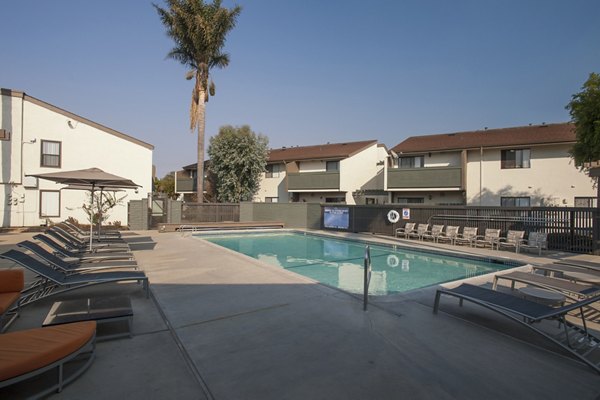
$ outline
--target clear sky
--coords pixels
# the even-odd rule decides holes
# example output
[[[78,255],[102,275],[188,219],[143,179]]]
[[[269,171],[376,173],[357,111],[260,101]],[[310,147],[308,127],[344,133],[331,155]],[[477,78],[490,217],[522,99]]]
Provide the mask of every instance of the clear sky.
[[[222,125],[250,125],[253,130],[269,137],[271,147],[376,139],[391,148],[407,136],[569,121],[566,105],[592,72],[600,72],[600,0],[404,0],[225,0],[225,6],[240,4],[243,8],[236,28],[229,35],[225,50],[231,55],[230,67],[212,73],[218,91],[207,105],[206,144]],[[154,158],[159,177],[196,161],[196,137],[189,130],[189,110],[192,82],[184,80],[185,68],[173,60],[164,59],[172,44],[149,0],[18,0],[0,0],[3,32],[0,42],[0,87],[21,90],[30,95],[155,145]]]

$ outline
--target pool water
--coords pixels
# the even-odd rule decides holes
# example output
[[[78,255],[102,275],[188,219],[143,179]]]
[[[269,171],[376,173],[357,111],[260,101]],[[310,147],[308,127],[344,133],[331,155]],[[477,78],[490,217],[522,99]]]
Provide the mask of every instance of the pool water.
[[[360,241],[294,232],[284,233],[229,233],[220,235],[200,234],[195,236],[229,249],[305,276],[322,283],[354,293],[362,293],[363,289],[365,243]],[[372,295],[387,295],[494,272],[514,267],[497,261],[474,258],[465,258],[408,249],[397,246],[376,245],[370,244],[372,274],[369,292]]]

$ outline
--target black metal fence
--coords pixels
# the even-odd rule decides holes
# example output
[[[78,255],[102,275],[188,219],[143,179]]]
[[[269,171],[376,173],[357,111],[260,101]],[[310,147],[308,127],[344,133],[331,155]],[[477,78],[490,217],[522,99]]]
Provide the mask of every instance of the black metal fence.
[[[349,208],[349,231],[356,232],[368,232],[382,234],[393,235],[396,228],[402,227],[407,222],[438,224],[477,227],[482,234],[486,228],[500,229],[503,235],[509,230],[523,230],[527,232],[535,231],[548,233],[548,245],[549,249],[580,253],[589,253],[593,251],[593,220],[597,209],[593,208],[563,207],[537,207],[527,208],[448,206],[418,206],[404,207],[408,211],[409,219],[401,219],[396,223],[390,223],[386,215],[393,209],[403,216],[403,207],[391,205],[364,205],[348,206],[338,205]],[[323,224],[322,229],[328,229]],[[330,207],[335,205],[326,205]]]
[[[239,222],[240,216],[240,207],[239,203],[185,203],[182,205],[181,216],[181,223],[221,222]]]

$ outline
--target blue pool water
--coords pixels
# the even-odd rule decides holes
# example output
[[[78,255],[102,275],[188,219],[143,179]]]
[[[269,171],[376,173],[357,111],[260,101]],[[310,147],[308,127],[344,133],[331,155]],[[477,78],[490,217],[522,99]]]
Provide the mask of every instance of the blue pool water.
[[[366,242],[293,232],[285,233],[229,233],[220,235],[202,234],[195,236],[270,264],[292,271],[328,285],[354,293],[362,293],[364,269],[363,264]],[[373,295],[387,295],[493,272],[516,266],[475,258],[464,258],[413,250],[401,247],[370,244],[372,267],[372,275],[369,293]]]

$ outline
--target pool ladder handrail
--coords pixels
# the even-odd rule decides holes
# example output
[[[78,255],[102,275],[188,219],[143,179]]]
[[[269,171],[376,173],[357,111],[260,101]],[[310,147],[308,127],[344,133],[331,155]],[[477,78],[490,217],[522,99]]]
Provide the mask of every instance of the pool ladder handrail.
[[[364,260],[364,281],[363,304],[363,310],[366,311],[368,306],[368,297],[369,287],[372,273],[371,262],[370,247],[368,244],[365,249]]]

